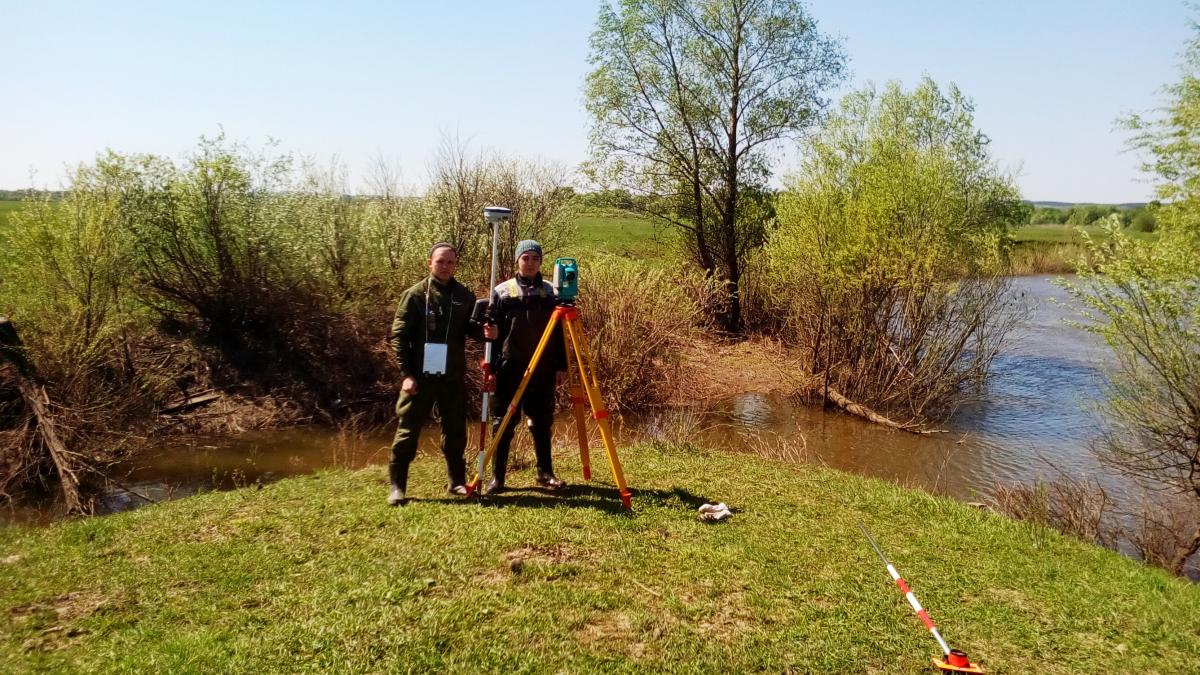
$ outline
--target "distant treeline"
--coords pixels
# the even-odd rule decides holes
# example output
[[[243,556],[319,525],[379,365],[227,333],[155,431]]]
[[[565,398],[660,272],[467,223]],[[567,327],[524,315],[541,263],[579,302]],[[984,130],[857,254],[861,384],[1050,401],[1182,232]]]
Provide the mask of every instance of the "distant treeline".
[[[1157,221],[1154,213],[1161,205],[1156,201],[1148,204],[1072,204],[1064,203],[1060,206],[1048,206],[1046,202],[1025,202],[1009,216],[1007,224],[1013,227],[1030,224],[1090,225],[1111,214],[1117,214],[1123,227],[1145,232],[1153,232],[1157,227]],[[582,208],[613,208],[634,211],[647,211],[653,198],[631,194],[628,190],[617,189],[577,193],[577,198]]]
[[[1146,204],[1077,204],[1042,202],[1027,202],[1009,225],[1018,226],[1025,224],[1091,225],[1112,214],[1117,214],[1123,227],[1142,232],[1154,232],[1158,225],[1155,212],[1161,205],[1157,200]],[[578,192],[570,186],[560,186],[557,190],[559,199],[577,198],[577,203],[584,208],[612,208],[633,211],[645,211],[654,198],[632,194],[626,190],[603,190],[591,192]],[[34,198],[63,199],[67,193],[63,191],[25,190],[0,190],[0,201],[13,201]],[[1026,212],[1028,217],[1021,217]]]
[[[67,193],[63,191],[29,190],[0,190],[0,201],[16,201],[26,199],[33,197],[48,197],[51,199],[62,199]]]
[[[1108,216],[1116,214],[1124,227],[1143,232],[1154,232],[1158,225],[1155,213],[1162,205],[1156,201],[1148,204],[1131,207],[1120,205],[1077,204],[1063,208],[1042,206],[1038,207],[1029,206],[1030,212],[1029,224],[1091,225]]]

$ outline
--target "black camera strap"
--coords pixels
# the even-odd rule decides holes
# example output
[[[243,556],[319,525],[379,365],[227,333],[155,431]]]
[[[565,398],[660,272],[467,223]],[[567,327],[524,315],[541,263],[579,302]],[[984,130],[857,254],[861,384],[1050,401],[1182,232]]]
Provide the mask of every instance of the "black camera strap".
[[[427,284],[425,296],[425,342],[429,344],[431,328],[430,317],[434,314],[430,304],[430,292],[431,288],[434,283],[434,277],[431,275]],[[448,344],[451,326],[452,304],[452,298],[450,298],[451,302],[446,303],[448,306],[444,312],[440,306],[438,311],[445,315],[446,329],[445,335],[443,343]],[[448,281],[445,292],[450,293],[450,283]]]

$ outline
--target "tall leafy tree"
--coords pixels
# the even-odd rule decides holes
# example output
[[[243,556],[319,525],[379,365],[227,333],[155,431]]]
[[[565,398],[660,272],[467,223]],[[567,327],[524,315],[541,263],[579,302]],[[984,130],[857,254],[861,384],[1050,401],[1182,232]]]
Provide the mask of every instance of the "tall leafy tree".
[[[844,77],[845,58],[838,43],[822,34],[801,3],[794,0],[622,0],[617,7],[604,3],[591,39],[591,70],[586,83],[586,104],[593,121],[588,172],[599,183],[641,196],[637,203],[647,213],[682,230],[691,257],[707,274],[723,281],[727,298],[716,317],[727,330],[740,331],[742,322],[739,290],[748,254],[761,245],[773,215],[768,187],[771,165],[781,141],[796,138],[815,123],[829,101],[821,95]]]

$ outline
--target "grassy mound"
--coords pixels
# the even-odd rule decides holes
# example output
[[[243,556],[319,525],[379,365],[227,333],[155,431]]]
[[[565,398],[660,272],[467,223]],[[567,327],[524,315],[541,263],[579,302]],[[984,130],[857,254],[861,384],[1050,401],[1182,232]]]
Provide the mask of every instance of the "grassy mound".
[[[413,502],[399,510],[386,507],[383,470],[320,473],[253,489],[203,495],[115,516],[0,531],[0,659],[6,671],[34,669],[177,672],[512,670],[541,672],[656,671],[927,672],[938,647],[910,611],[853,523],[862,520],[872,531],[951,641],[994,672],[1187,672],[1200,661],[1200,589],[1111,552],[944,499],[847,474],[677,446],[640,446],[621,453],[636,493],[634,514],[624,514],[610,484],[576,485],[563,497],[528,489],[469,504],[443,494],[441,460],[424,456],[414,465]],[[737,514],[725,523],[701,524],[694,510],[706,497],[728,502]],[[577,464],[564,459],[561,475],[578,476]],[[533,482],[524,470],[511,480],[518,486]],[[608,476],[601,457],[595,457],[597,474]]]

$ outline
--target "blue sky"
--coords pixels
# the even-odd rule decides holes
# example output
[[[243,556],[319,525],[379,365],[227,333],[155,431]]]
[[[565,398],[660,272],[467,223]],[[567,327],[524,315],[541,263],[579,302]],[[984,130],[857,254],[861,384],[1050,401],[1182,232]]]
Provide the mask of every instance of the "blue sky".
[[[34,186],[61,187],[66,165],[89,160],[104,149],[182,156],[203,136],[219,131],[255,146],[276,138],[283,148],[327,160],[337,154],[357,179],[376,155],[400,165],[407,183],[421,184],[431,156],[444,134],[457,134],[477,147],[575,165],[586,156],[588,120],[582,108],[581,87],[587,68],[587,42],[599,3],[592,0],[476,2],[121,2],[0,1],[2,87],[0,95],[0,189]],[[897,78],[909,86],[926,73],[940,83],[954,82],[977,103],[976,124],[992,138],[995,158],[1015,172],[1026,199],[1121,202],[1149,199],[1153,185],[1138,171],[1139,158],[1123,151],[1125,134],[1113,128],[1117,116],[1161,104],[1161,86],[1178,79],[1177,60],[1189,35],[1187,6],[1178,1],[926,1],[914,3],[813,0],[808,7],[825,32],[842,38],[851,64],[850,88]]]

